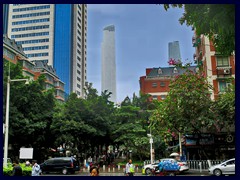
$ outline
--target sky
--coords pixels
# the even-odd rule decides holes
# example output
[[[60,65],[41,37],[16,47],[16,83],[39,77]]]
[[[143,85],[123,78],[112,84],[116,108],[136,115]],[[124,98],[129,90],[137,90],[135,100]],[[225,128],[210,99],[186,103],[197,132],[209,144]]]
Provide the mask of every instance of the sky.
[[[88,17],[87,52],[87,80],[89,83],[93,83],[93,87],[97,89],[99,96],[101,91],[101,44],[103,37],[103,28],[111,24],[115,25],[115,40],[116,54],[117,98],[117,102],[122,102],[126,96],[132,97],[134,92],[138,97],[140,89],[139,81],[140,77],[146,75],[146,68],[161,67],[168,67],[168,42],[179,41],[182,60],[193,61],[193,55],[195,50],[192,46],[192,38],[194,34],[191,27],[186,26],[186,24],[181,25],[178,20],[182,15],[184,11],[183,9],[175,8],[171,8],[167,11],[161,6],[153,4],[88,4]]]

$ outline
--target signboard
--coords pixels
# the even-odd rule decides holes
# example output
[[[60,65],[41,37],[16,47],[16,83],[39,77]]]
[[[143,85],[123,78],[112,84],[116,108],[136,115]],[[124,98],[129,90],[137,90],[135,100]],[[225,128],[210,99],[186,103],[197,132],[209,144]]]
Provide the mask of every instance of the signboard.
[[[20,148],[20,152],[19,159],[33,159],[33,148]]]

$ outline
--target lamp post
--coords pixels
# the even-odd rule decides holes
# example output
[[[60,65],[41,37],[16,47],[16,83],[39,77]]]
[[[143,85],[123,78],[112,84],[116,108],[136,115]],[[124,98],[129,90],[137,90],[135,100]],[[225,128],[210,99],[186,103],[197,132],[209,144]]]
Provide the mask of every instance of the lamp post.
[[[5,117],[6,115],[5,124],[5,132],[4,130],[5,134],[4,147],[4,162],[3,166],[7,166],[8,150],[8,139],[9,131],[8,133],[9,129],[9,107],[10,91],[10,84],[11,82],[20,81],[26,81],[25,85],[26,84],[29,84],[29,80],[27,79],[17,79],[11,80],[10,77],[10,67],[9,69],[9,74],[7,78],[7,86],[6,103],[6,113]]]
[[[147,134],[150,139],[150,159],[152,165],[153,163],[152,150],[153,139],[150,131],[150,134]]]

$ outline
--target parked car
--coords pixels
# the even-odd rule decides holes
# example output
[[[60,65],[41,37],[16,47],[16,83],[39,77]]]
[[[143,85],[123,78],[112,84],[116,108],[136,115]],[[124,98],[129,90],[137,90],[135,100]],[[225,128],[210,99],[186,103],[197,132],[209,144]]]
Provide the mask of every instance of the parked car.
[[[40,165],[42,172],[42,173],[57,172],[62,172],[63,174],[67,174],[69,172],[73,174],[76,172],[74,171],[79,171],[80,169],[79,163],[75,158],[71,157],[58,157],[56,158],[51,158],[47,160],[43,163],[41,164]]]
[[[177,163],[180,167],[179,171],[180,173],[186,171],[190,170],[189,169],[189,167],[187,163],[188,162],[184,162],[178,161],[172,158],[164,158],[159,160],[164,161],[173,161],[177,162]],[[142,171],[147,175],[150,175],[153,169],[154,169],[158,166],[159,162],[158,161],[152,164],[148,164],[144,166]]]
[[[209,174],[217,176],[225,175],[228,174],[228,175],[235,174],[235,158],[231,159],[230,159],[219,164],[209,167],[208,172],[209,170]]]

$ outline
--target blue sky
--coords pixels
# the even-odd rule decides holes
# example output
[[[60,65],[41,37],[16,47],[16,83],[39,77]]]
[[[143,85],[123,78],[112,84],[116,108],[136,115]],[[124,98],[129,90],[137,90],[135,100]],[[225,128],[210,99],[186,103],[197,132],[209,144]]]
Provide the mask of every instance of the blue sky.
[[[172,8],[167,11],[164,10],[163,6],[152,4],[88,4],[88,38],[87,47],[88,51],[87,62],[88,64],[87,81],[93,83],[93,87],[97,89],[100,94],[101,88],[101,44],[103,36],[103,28],[108,25],[112,24],[115,25],[116,56],[117,82],[117,101],[122,102],[126,96],[132,97],[134,91],[138,96],[140,91],[139,80],[140,76],[145,76],[145,68],[160,67],[168,67],[168,43],[174,41],[179,41],[182,60],[185,61],[186,59],[191,60],[193,59],[194,48],[192,46],[192,37],[194,33],[191,28],[180,24],[178,20],[182,15],[184,9]]]

